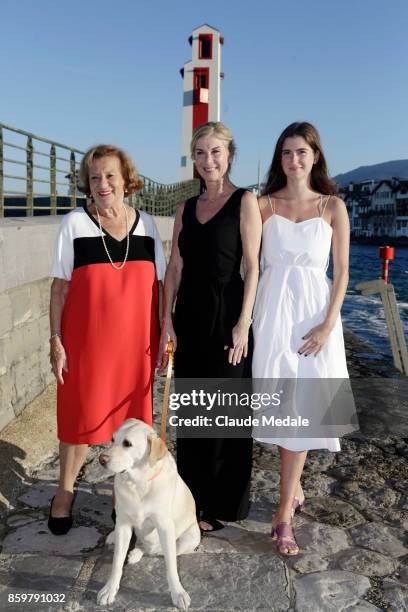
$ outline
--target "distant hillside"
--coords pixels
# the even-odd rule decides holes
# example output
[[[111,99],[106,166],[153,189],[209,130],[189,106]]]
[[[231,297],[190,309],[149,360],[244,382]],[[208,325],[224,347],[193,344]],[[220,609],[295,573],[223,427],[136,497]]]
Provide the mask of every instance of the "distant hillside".
[[[368,179],[385,179],[395,177],[408,179],[408,160],[396,160],[367,166],[363,166],[345,173],[336,175],[333,179],[342,186],[346,185],[351,181],[356,183]]]

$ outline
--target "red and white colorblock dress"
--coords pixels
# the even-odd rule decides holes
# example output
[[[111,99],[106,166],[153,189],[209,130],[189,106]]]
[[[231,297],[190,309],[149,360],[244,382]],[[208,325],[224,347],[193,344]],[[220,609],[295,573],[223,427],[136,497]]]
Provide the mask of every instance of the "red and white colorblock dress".
[[[51,276],[69,281],[69,289],[62,315],[62,340],[67,356],[68,372],[63,371],[64,385],[58,384],[57,405],[58,436],[61,441],[71,444],[95,444],[111,441],[112,433],[128,418],[137,418],[152,424],[152,387],[159,337],[158,292],[158,280],[163,280],[166,266],[162,243],[153,218],[143,211],[136,211],[136,218],[130,232],[128,260],[120,271],[113,268],[106,254],[98,224],[86,208],[78,208],[66,215],[62,220],[56,243]],[[127,240],[118,241],[103,230],[106,244],[112,259],[117,264],[124,260]]]

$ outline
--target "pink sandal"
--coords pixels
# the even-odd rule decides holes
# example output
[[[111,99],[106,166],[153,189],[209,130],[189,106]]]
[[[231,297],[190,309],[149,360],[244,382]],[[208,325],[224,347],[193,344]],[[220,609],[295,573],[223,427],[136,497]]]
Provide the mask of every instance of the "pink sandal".
[[[295,539],[293,529],[291,524],[286,522],[281,522],[274,528],[272,528],[271,535],[272,539],[277,541],[277,548],[280,554],[287,556],[296,556],[299,552],[299,548]],[[285,550],[291,547],[296,549],[296,551],[288,552]]]
[[[301,502],[299,498],[295,496],[293,501],[292,508],[292,519],[296,513],[300,513],[304,511],[305,501],[305,497]]]

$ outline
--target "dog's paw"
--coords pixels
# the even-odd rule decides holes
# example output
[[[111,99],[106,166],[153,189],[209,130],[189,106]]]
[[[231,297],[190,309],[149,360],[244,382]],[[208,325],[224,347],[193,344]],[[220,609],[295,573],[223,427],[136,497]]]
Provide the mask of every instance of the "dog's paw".
[[[115,530],[111,531],[106,538],[106,542],[105,540],[106,545],[113,545],[115,540]]]
[[[143,555],[143,550],[137,547],[136,547],[128,553],[128,564],[134,564],[138,562],[139,562]]]
[[[188,610],[191,602],[191,598],[181,585],[180,589],[176,591],[172,591],[171,594],[173,604],[180,610]]]
[[[112,584],[109,580],[102,589],[98,592],[97,597],[97,603],[100,605],[108,605],[112,604],[115,599],[116,595],[118,591],[119,585]]]

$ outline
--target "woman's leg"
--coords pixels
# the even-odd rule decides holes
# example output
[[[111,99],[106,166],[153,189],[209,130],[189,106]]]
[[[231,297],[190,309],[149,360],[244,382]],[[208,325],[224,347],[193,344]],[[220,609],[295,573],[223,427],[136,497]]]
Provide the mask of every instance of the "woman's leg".
[[[59,484],[52,506],[52,516],[55,518],[60,518],[68,516],[70,511],[73,495],[74,485],[87,454],[88,448],[88,444],[74,445],[60,442],[59,452],[60,460],[60,477]]]
[[[280,487],[280,500],[278,508],[272,520],[272,526],[275,527],[281,522],[290,523],[292,518],[292,506],[294,497],[301,495],[300,479],[303,469],[307,454],[307,451],[291,451],[282,447],[279,447],[280,458],[281,462]],[[293,546],[288,546],[286,553],[296,552],[297,548]]]

